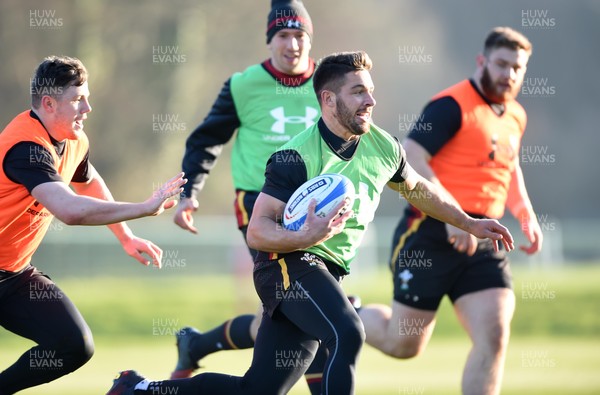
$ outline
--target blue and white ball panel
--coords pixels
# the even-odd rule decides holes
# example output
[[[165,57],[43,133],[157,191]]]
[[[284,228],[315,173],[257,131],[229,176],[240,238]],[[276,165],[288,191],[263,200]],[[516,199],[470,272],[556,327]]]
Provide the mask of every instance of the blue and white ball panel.
[[[353,202],[355,193],[353,184],[348,178],[340,174],[323,174],[309,180],[299,187],[290,198],[284,210],[283,221],[284,228],[295,231],[300,229],[304,223],[307,216],[309,203],[313,198],[318,202],[315,211],[317,216],[324,217],[330,214],[331,210],[335,208],[343,199],[350,198]]]

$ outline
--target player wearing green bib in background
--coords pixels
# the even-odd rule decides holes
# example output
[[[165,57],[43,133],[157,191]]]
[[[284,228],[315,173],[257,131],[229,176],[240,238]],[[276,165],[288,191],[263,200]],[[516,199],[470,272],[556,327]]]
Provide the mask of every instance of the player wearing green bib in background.
[[[315,123],[320,115],[317,101],[311,86],[314,62],[309,58],[309,69],[302,75],[294,77],[287,77],[270,68],[269,63],[250,66],[242,73],[237,73],[232,76],[230,85],[232,97],[236,112],[240,119],[240,124],[233,147],[231,162],[233,181],[236,191],[259,192],[264,184],[264,167],[271,154],[297,134]]]

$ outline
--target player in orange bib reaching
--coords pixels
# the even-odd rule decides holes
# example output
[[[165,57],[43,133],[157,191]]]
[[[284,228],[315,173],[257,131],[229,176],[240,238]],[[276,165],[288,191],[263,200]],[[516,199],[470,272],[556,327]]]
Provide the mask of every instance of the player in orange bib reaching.
[[[415,357],[425,349],[434,328],[436,312],[442,298],[448,294],[459,320],[471,338],[473,345],[464,370],[462,388],[463,394],[499,394],[506,350],[509,338],[509,325],[514,312],[515,302],[508,260],[504,252],[494,252],[492,244],[428,216],[410,204],[395,233],[391,263],[394,279],[394,300],[391,307],[380,305],[367,305],[359,312],[367,334],[366,342],[387,354],[399,358]],[[476,71],[472,79],[465,80],[437,94],[426,107],[404,143],[409,163],[425,178],[446,189],[464,210],[473,217],[498,219],[504,214],[505,205],[519,221],[523,232],[531,244],[520,248],[528,254],[538,253],[542,245],[542,233],[526,190],[518,156],[520,141],[526,125],[526,112],[515,100],[522,84],[532,45],[523,35],[509,28],[501,27],[492,30],[486,38],[483,54],[478,55]]]
[[[149,241],[136,237],[123,221],[148,216],[157,215],[176,204],[170,197],[180,194],[184,182],[183,173],[171,179],[143,203],[115,202],[106,185],[89,160],[88,140],[84,132],[83,122],[91,110],[86,68],[78,59],[66,57],[48,57],[38,66],[31,83],[32,109],[17,115],[0,134],[0,278],[0,327],[38,343],[25,353],[11,366],[0,373],[0,395],[7,395],[54,380],[79,368],[91,358],[94,348],[91,332],[77,308],[55,283],[31,265],[31,258],[41,242],[54,216],[69,225],[108,225],[127,253],[145,265],[161,266],[162,250]]]

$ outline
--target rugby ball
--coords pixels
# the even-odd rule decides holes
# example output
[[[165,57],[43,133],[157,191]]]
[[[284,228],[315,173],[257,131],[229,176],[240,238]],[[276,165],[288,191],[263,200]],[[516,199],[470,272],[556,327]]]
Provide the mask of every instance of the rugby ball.
[[[327,173],[315,177],[307,181],[303,184],[292,194],[285,207],[282,222],[285,229],[296,231],[302,228],[308,213],[308,206],[311,200],[314,199],[318,202],[315,211],[317,216],[324,217],[328,215],[339,203],[345,199],[350,199],[350,206],[351,208],[355,195],[355,190],[351,181],[345,175],[331,173]]]

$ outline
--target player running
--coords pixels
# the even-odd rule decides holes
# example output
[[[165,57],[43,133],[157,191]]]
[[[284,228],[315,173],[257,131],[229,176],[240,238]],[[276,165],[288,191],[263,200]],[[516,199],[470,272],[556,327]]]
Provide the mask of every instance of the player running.
[[[252,365],[243,377],[204,372],[189,379],[158,381],[148,381],[133,371],[120,372],[108,395],[138,395],[169,392],[180,395],[197,394],[286,394],[302,376],[311,362],[320,343],[327,347],[329,354],[323,376],[321,392],[325,395],[340,395],[353,394],[356,362],[364,340],[364,329],[358,315],[345,296],[339,282],[349,273],[350,265],[366,229],[372,219],[383,189],[390,182],[404,192],[413,191],[429,193],[432,199],[425,201],[412,198],[410,193],[405,194],[409,201],[432,215],[481,237],[501,240],[507,250],[514,248],[510,232],[495,220],[474,219],[465,214],[445,193],[412,170],[398,141],[370,122],[375,101],[373,94],[374,86],[370,75],[371,61],[364,51],[330,55],[321,61],[314,75],[314,88],[323,115],[317,123],[295,137],[272,156],[267,164],[265,184],[257,199],[248,229],[248,245],[259,251],[254,260],[254,285],[265,307],[255,344]],[[340,173],[351,179],[358,193],[352,208],[339,217],[347,202],[342,202],[329,216],[322,218],[314,215],[315,203],[310,205],[305,227],[298,231],[284,230],[280,223],[284,207],[295,190],[307,180],[323,173]],[[296,298],[282,297],[282,292],[301,291]]]

